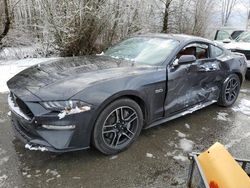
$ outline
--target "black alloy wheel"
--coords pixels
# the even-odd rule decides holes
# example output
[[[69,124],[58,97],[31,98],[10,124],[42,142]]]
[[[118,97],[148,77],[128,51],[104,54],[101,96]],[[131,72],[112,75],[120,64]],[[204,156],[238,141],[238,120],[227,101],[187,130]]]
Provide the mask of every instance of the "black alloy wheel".
[[[128,106],[123,106],[117,108],[110,113],[104,123],[102,131],[102,134],[104,142],[110,147],[116,149],[120,149],[127,145],[130,142],[137,131],[139,126],[138,125],[138,116],[135,110],[131,108]]]
[[[106,107],[101,113],[96,121],[93,133],[92,140],[93,143],[96,148],[103,153],[109,155],[113,155],[118,153],[124,150],[130,146],[136,139],[139,135],[141,131],[143,124],[143,116],[142,111],[140,107],[136,102],[132,100],[127,98],[122,98],[124,99],[119,99],[115,101]]]
[[[219,105],[221,106],[225,106],[225,107],[233,105],[237,99],[240,91],[241,83],[238,75],[234,74],[231,74],[225,81],[222,87],[220,95],[218,102]]]

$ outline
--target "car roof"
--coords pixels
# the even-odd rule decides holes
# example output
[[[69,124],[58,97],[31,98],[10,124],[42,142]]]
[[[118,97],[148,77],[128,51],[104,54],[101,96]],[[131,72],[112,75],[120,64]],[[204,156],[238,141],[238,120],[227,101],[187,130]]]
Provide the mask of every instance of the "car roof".
[[[177,40],[181,42],[185,42],[185,43],[194,41],[203,42],[214,44],[214,42],[204,38],[196,36],[183,34],[171,34],[155,33],[151,33],[147,34],[143,34],[138,36],[142,36],[156,38],[162,38],[173,39]]]

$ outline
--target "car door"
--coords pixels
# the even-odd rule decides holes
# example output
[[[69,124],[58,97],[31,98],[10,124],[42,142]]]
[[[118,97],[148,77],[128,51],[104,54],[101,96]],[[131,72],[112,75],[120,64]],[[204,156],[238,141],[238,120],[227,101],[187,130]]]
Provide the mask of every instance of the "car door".
[[[168,66],[167,75],[168,80],[167,85],[167,93],[164,106],[165,113],[165,117],[168,117],[183,111],[196,105],[204,102],[216,100],[218,96],[219,90],[218,83],[217,81],[221,79],[218,78],[220,70],[220,62],[215,58],[211,58],[210,48],[210,44],[200,43],[192,43],[183,48],[177,55],[175,59],[179,59],[183,55],[193,55],[196,57],[196,61],[186,64],[177,65],[171,64]]]

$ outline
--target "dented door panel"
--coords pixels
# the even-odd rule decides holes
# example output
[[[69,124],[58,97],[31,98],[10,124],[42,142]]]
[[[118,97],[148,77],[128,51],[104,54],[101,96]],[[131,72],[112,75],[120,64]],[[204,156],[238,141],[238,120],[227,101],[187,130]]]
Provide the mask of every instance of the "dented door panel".
[[[198,104],[202,102],[212,101],[216,101],[218,99],[221,79],[223,78],[220,64],[221,62],[215,59],[207,59],[205,60],[198,60],[194,63],[186,65],[182,65],[176,68],[170,68],[168,74],[168,94],[166,98],[165,105],[165,112],[166,110],[165,116],[167,117],[186,109],[193,105]]]

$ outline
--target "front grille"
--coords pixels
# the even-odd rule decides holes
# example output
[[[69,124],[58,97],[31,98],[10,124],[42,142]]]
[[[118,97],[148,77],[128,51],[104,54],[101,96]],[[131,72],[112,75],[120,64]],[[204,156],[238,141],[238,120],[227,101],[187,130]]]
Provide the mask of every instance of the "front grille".
[[[10,96],[12,100],[15,104],[15,105],[19,107],[21,111],[31,119],[35,116],[34,115],[30,110],[26,104],[19,98],[14,94],[12,93],[11,92]]]
[[[236,52],[244,54],[246,56],[247,60],[250,60],[250,51],[246,50],[240,50],[236,49],[231,51]]]

